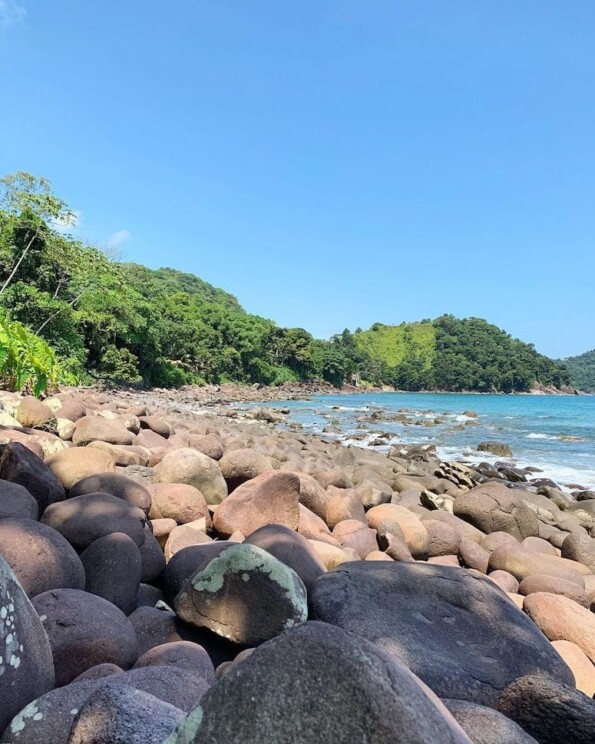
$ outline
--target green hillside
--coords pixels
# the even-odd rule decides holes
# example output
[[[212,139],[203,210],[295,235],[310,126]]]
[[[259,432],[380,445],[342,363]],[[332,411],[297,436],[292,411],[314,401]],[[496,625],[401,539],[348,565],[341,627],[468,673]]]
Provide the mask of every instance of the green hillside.
[[[139,265],[114,261],[103,251],[63,232],[72,214],[63,201],[54,195],[48,181],[20,172],[0,179],[0,383],[15,390],[30,387],[39,390],[56,379],[76,384],[99,381],[160,386],[232,381],[271,384],[322,379],[338,386],[355,375],[370,383],[393,385],[399,389],[525,391],[536,382],[558,386],[568,381],[568,373],[532,348],[483,320],[472,318],[460,320],[450,316],[393,326],[375,324],[367,331],[345,331],[329,340],[317,340],[301,328],[281,328],[272,321],[247,313],[233,296],[195,276],[169,268],[152,269]]]
[[[579,355],[560,360],[560,364],[564,365],[568,371],[572,385],[578,389],[587,392],[595,392],[595,349]]]

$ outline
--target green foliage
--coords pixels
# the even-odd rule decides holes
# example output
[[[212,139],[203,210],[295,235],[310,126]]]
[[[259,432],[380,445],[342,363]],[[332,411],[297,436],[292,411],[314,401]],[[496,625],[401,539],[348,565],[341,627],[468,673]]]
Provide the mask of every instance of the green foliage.
[[[21,391],[25,390],[37,396],[51,388],[57,383],[59,375],[59,369],[55,353],[43,339],[35,335],[18,322],[7,319],[4,313],[0,313],[0,377],[3,387],[12,391]]]
[[[61,375],[69,381],[105,380],[114,383],[140,383],[163,387],[195,383],[236,381],[271,384],[322,379],[337,386],[356,375],[367,384],[392,384],[401,389],[496,390],[527,390],[535,381],[557,385],[567,381],[567,373],[526,345],[479,319],[458,320],[450,316],[395,326],[375,323],[369,331],[344,332],[327,341],[318,341],[302,328],[280,328],[269,320],[246,313],[233,296],[192,275],[169,268],[154,270],[131,263],[115,263],[102,251],[62,233],[74,216],[65,203],[53,194],[49,181],[21,172],[0,179],[0,309],[15,327],[32,330],[27,337],[52,346],[61,362]],[[10,377],[12,386],[21,381],[24,371]],[[41,348],[31,350],[32,358],[42,357]]]
[[[562,369],[566,371],[570,377],[571,384],[579,390],[592,393],[595,392],[595,349],[576,356],[567,358],[558,362]]]

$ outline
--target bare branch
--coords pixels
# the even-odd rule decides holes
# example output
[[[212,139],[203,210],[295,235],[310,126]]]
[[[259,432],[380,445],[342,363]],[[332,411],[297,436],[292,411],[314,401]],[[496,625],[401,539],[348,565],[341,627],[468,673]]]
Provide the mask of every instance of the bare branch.
[[[14,277],[19,267],[26,256],[33,243],[37,237],[39,233],[40,226],[38,225],[36,229],[34,234],[27,245],[9,276],[0,290],[0,296],[4,292]]]

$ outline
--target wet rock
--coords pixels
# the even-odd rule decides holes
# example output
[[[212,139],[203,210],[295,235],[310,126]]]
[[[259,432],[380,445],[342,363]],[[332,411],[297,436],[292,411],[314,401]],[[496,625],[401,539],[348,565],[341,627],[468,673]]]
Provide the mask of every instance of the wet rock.
[[[296,573],[264,550],[249,544],[235,544],[210,561],[204,569],[195,573],[185,584],[175,600],[174,607],[179,617],[192,625],[208,628],[216,633],[237,643],[255,645],[271,638],[285,630],[305,621],[307,617],[307,604],[306,589]]]
[[[148,489],[136,481],[118,473],[107,472],[90,476],[79,481],[69,490],[69,498],[100,492],[110,494],[127,502],[141,509],[148,514],[151,507],[151,495]]]
[[[54,661],[57,686],[68,684],[84,671],[98,664],[109,662],[126,669],[132,665],[138,656],[136,636],[131,623],[121,611],[106,600],[83,591],[71,589],[58,589],[42,593],[33,599],[33,605],[41,620],[50,642]]]
[[[75,447],[61,451],[47,460],[47,465],[65,489],[69,489],[82,479],[95,474],[115,471],[114,459],[110,453],[94,448],[87,447],[81,448]]]
[[[297,531],[299,520],[299,510],[300,482],[297,476],[291,473],[273,471],[261,475],[241,485],[221,503],[214,514],[214,527],[220,534],[227,536],[239,529],[246,537],[259,528],[268,524],[279,524]]]
[[[311,546],[307,539],[290,529],[281,525],[267,525],[255,531],[245,540],[245,544],[253,545],[264,550],[295,571],[308,591],[312,588],[316,579],[326,571],[324,566]]]
[[[85,591],[105,599],[117,607],[126,615],[130,614],[137,606],[137,600],[141,579],[141,558],[139,549],[133,540],[126,534],[115,532],[95,540],[81,555],[81,560],[85,570],[86,578]]]
[[[499,457],[512,457],[513,455],[512,451],[507,444],[500,442],[486,441],[478,444],[477,450],[481,452],[487,452]]]
[[[128,535],[139,546],[143,544],[145,517],[144,512],[119,498],[106,493],[95,493],[75,497],[48,507],[41,521],[61,533],[75,548],[82,550],[101,537],[116,532],[121,532]]]
[[[351,635],[322,623],[307,623],[263,645],[239,664],[232,665],[203,698],[200,706],[189,715],[172,738],[172,744],[199,742],[210,744],[245,740],[248,731],[252,741],[289,743],[296,740],[296,731],[303,743],[364,741],[400,744],[428,744],[432,742],[469,744],[469,740],[440,703],[406,668],[388,659],[370,644]],[[296,686],[294,677],[287,673],[287,669],[304,670],[309,683]],[[332,699],[333,705],[322,704]]]
[[[50,645],[43,627],[33,607],[6,561],[0,554],[0,731],[4,730],[14,716],[38,697],[52,688],[54,684],[54,670]],[[31,706],[29,710],[32,717],[38,714]]]
[[[524,610],[550,641],[566,640],[574,643],[579,646],[595,665],[595,615],[588,610],[567,597],[548,593],[535,593],[525,597],[523,605]]]
[[[74,719],[67,744],[155,744],[162,744],[183,718],[183,713],[173,706],[163,702],[154,696],[121,684],[101,685],[84,703]]]
[[[150,516],[152,519],[159,518],[167,518],[175,520],[179,524],[185,524],[201,518],[206,520],[208,529],[211,524],[211,516],[204,496],[197,488],[186,484],[164,483],[149,485],[148,489],[152,500]]]
[[[536,740],[522,729],[518,724],[492,708],[478,705],[467,701],[446,699],[443,702],[474,744],[536,744]]]
[[[24,518],[36,520],[39,514],[39,507],[37,502],[26,488],[16,483],[12,483],[4,480],[0,480],[0,520],[13,517],[16,518]]]
[[[62,535],[50,527],[29,519],[13,519],[9,518],[0,520],[0,553],[11,567],[22,587],[30,598],[51,589],[62,588],[85,589],[85,572],[80,559],[73,548]]]
[[[2,449],[2,454],[0,458],[0,478],[22,486],[31,494],[38,504],[40,513],[42,513],[48,505],[65,499],[65,491],[60,482],[44,462],[21,444],[15,442],[5,445]]]
[[[595,701],[570,686],[546,676],[524,676],[514,682],[504,690],[498,702],[498,710],[511,719],[515,721],[541,744],[559,744],[563,742],[570,744],[592,744],[595,728]]]
[[[493,707],[500,692],[513,680],[526,673],[548,673],[564,682],[572,683],[571,672],[533,624],[488,579],[468,570],[420,563],[394,563],[358,562],[342,566],[319,578],[309,599],[315,617],[356,633],[373,642],[395,659],[404,662],[439,696],[462,699]]]
[[[164,483],[184,483],[195,487],[201,492],[209,504],[220,504],[227,495],[227,486],[220,469],[216,461],[197,451],[189,448],[183,448],[166,452],[163,458],[155,468],[157,482]]]

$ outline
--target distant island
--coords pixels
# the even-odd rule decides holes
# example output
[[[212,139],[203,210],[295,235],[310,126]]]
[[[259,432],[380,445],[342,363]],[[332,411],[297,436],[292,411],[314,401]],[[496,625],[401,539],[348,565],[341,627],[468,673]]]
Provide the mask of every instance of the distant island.
[[[120,263],[98,249],[64,233],[72,214],[64,202],[54,195],[49,182],[20,171],[0,179],[0,376],[5,387],[14,389],[31,388],[37,392],[54,383],[86,384],[100,381],[109,384],[140,384],[157,387],[177,387],[187,384],[238,382],[271,385],[322,380],[339,387],[345,382],[415,391],[423,390],[525,393],[536,387],[562,389],[569,385],[594,389],[593,352],[559,364],[480,318],[457,319],[451,315],[393,326],[376,323],[369,330],[344,331],[329,340],[318,340],[302,328],[281,328],[268,319],[247,313],[233,296],[195,276],[168,268],[154,270],[132,263]],[[591,367],[579,361],[591,354]]]

